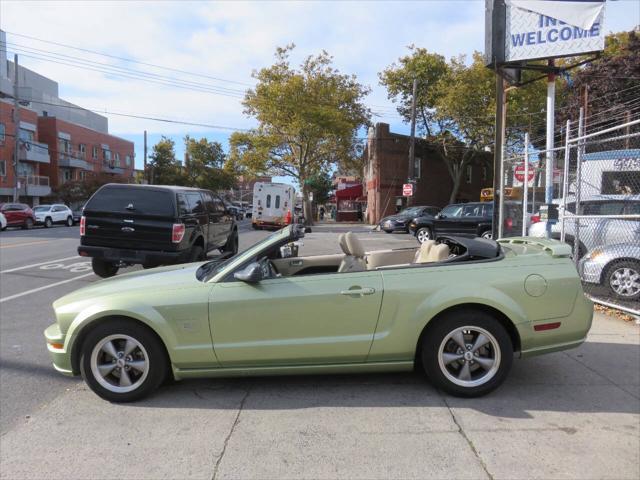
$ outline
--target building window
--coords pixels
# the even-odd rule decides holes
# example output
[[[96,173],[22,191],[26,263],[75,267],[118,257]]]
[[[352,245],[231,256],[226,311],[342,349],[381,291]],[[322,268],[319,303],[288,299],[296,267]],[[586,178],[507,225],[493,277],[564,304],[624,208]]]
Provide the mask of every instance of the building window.
[[[7,161],[4,160],[0,161],[0,176],[6,176],[6,162]]]
[[[118,167],[120,167],[120,156],[118,152],[115,152],[114,155],[115,166]]]
[[[97,146],[93,146],[92,149],[92,157],[93,159],[97,159],[98,157],[98,148]]]
[[[0,142],[3,142],[5,139],[5,134],[6,128],[4,123],[0,123]]]
[[[73,180],[73,171],[70,169],[61,169],[61,171],[62,183]]]
[[[131,166],[131,155],[126,155],[125,158],[125,164],[127,167]]]
[[[471,165],[467,165],[466,172],[466,182],[467,184],[471,184],[472,182],[472,178],[473,166]]]
[[[34,140],[34,132],[32,131],[20,128],[19,133],[19,138],[24,141],[27,142],[33,142]]]
[[[79,179],[84,181],[85,180],[87,176],[87,172],[83,170],[82,169],[79,173]]]
[[[81,143],[78,145],[79,151],[78,149],[80,158],[84,159],[86,154],[86,145]]]
[[[103,160],[107,162],[110,162],[112,157],[111,156],[111,151],[108,150],[103,148],[102,152],[103,156]]]
[[[419,179],[421,178],[421,158],[419,157],[415,157],[414,160],[414,178]]]
[[[59,150],[61,153],[65,153],[70,154],[72,150],[70,141],[65,139],[59,139]]]

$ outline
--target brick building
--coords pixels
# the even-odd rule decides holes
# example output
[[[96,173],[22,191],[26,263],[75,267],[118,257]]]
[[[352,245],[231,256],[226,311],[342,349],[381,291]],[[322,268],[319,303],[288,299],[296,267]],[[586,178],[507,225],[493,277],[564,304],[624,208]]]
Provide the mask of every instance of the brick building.
[[[407,199],[402,196],[402,186],[408,178],[409,136],[390,132],[389,125],[384,123],[378,123],[369,129],[367,144],[364,150],[364,181],[367,204],[366,209],[366,220],[372,224],[376,224],[384,217],[394,213],[406,205]],[[453,186],[453,181],[444,162],[432,145],[421,139],[416,139],[415,158],[416,191],[411,203],[415,205],[430,205],[442,207],[448,204]],[[479,201],[481,188],[492,187],[491,153],[480,153],[464,171],[455,202]]]

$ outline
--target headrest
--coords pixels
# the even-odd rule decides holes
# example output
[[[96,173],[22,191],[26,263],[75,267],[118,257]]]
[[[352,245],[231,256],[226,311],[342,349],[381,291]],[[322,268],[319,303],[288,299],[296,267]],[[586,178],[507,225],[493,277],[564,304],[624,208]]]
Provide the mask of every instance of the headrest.
[[[346,240],[346,234],[341,234],[339,237],[339,244],[342,250],[346,255],[350,255],[349,247],[348,246]]]
[[[434,240],[427,240],[422,243],[420,247],[416,252],[414,259],[414,263],[424,263],[427,259],[430,251],[436,243]]]
[[[445,244],[438,244],[431,247],[428,253],[425,257],[420,256],[420,258],[417,263],[427,263],[438,262],[446,260],[449,256],[450,251],[448,246]]]
[[[363,245],[357,237],[352,232],[348,232],[345,236],[346,236],[346,242],[350,255],[354,256],[358,258],[364,258],[366,253]]]

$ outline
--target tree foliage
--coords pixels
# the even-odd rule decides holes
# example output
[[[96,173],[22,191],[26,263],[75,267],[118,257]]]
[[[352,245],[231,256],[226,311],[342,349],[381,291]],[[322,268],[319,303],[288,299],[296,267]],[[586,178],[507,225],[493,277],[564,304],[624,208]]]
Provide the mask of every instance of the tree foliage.
[[[327,172],[321,172],[310,177],[307,181],[307,185],[309,190],[313,195],[314,202],[318,204],[323,204],[328,201],[330,194],[333,190],[333,183],[331,178]]]
[[[306,180],[337,165],[354,165],[359,161],[357,132],[359,128],[369,123],[370,112],[362,102],[369,90],[357,82],[355,76],[343,74],[332,66],[332,57],[324,51],[317,55],[307,57],[297,69],[291,66],[289,56],[295,45],[277,49],[275,64],[252,73],[257,82],[256,87],[247,91],[243,102],[245,114],[258,120],[258,127],[247,132],[234,132],[230,138],[232,163],[237,170],[249,174],[266,174],[291,176],[297,180],[303,192],[306,219],[311,219]]]
[[[121,178],[103,174],[90,175],[83,180],[72,180],[56,186],[52,190],[52,196],[67,205],[72,206],[78,205],[85,202],[102,186],[108,183],[118,183]]]

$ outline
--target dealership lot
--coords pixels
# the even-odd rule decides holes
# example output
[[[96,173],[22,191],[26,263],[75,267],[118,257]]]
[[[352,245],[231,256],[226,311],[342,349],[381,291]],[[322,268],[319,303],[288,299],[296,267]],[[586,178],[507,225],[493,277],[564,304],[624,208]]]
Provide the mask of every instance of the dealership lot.
[[[512,374],[503,387],[486,398],[466,400],[441,395],[418,374],[280,377],[185,381],[166,386],[146,401],[125,405],[110,404],[97,398],[81,381],[58,375],[50,365],[41,332],[52,320],[51,301],[96,279],[87,260],[76,256],[78,228],[61,228],[1,232],[0,243],[0,478],[346,478],[638,478],[640,474],[640,327],[598,314],[587,343],[575,350],[515,362]],[[333,228],[319,227],[304,239],[304,252],[339,252],[337,234]],[[368,249],[415,245],[415,239],[401,234],[368,233],[364,228],[359,235]],[[269,233],[251,230],[246,222],[240,228],[241,250]]]

